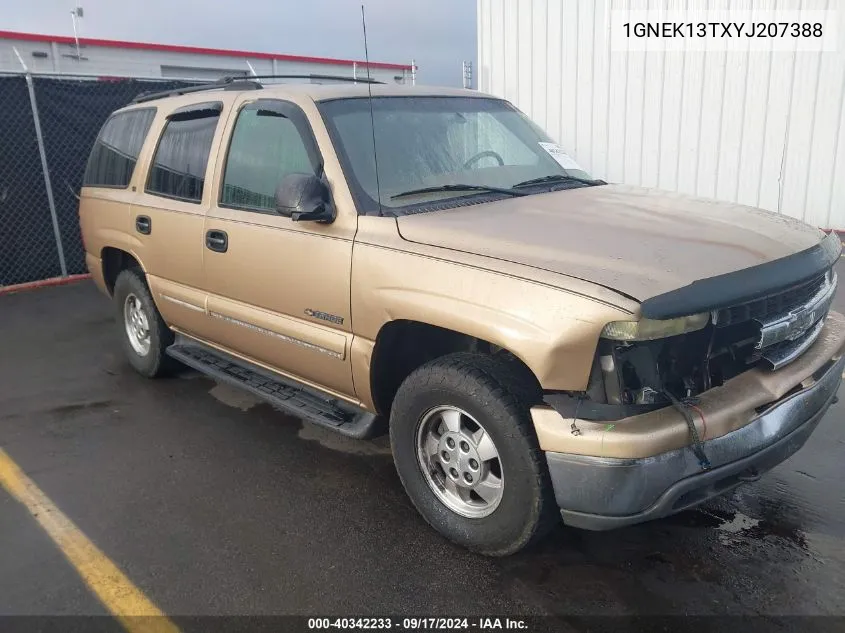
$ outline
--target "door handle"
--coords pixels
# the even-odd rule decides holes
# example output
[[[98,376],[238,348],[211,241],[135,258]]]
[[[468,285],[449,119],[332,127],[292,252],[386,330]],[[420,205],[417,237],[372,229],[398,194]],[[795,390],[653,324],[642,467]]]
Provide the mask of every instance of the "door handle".
[[[151,232],[151,219],[147,216],[140,215],[136,217],[135,223],[136,231],[142,234],[149,235]]]
[[[219,230],[210,230],[206,232],[205,241],[206,247],[211,250],[216,252],[225,253],[228,248],[228,237],[226,232]]]

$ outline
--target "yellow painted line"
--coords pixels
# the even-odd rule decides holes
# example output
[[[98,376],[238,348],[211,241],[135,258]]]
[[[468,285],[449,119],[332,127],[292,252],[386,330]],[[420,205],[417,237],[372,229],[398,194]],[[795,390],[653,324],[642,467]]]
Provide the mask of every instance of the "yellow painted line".
[[[178,627],[161,612],[102,551],[97,548],[80,530],[21,470],[2,448],[0,448],[0,485],[27,509],[55,543],[91,590],[105,607],[123,626],[129,633],[179,633]]]

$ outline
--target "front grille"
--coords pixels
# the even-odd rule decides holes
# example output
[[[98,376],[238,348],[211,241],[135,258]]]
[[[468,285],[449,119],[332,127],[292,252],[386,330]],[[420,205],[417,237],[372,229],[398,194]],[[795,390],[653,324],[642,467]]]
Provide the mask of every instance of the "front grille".
[[[716,323],[718,327],[723,327],[752,320],[764,321],[768,318],[783,314],[806,303],[821,289],[825,282],[825,272],[810,280],[779,293],[754,301],[722,309],[717,311]]]

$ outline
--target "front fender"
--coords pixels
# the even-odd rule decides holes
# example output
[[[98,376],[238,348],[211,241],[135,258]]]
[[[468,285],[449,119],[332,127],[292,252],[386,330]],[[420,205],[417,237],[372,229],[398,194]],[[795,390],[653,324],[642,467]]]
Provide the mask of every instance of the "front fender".
[[[533,372],[544,389],[581,391],[586,389],[600,332],[607,322],[631,317],[629,313],[591,298],[545,284],[425,255],[365,244],[356,244],[352,275],[352,312],[355,335],[373,342],[384,324],[400,319],[427,323],[481,339],[506,349],[522,360]]]

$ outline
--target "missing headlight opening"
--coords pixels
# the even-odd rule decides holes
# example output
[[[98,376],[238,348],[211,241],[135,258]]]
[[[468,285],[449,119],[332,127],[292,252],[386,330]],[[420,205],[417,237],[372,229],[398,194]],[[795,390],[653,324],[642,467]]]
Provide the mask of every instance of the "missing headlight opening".
[[[694,396],[713,387],[746,370],[754,361],[754,347],[759,336],[753,323],[747,322],[729,329],[721,329],[711,323],[701,330],[655,340],[628,342],[602,340],[599,345],[601,357],[611,357],[613,369],[602,373],[607,403],[629,405],[670,404],[664,392],[668,391],[678,398]]]
[[[758,365],[773,371],[795,359],[815,341],[827,314],[837,281],[835,273],[827,271],[783,291],[748,302],[666,322],[644,320],[645,326],[624,322],[609,324],[600,340],[586,393],[580,395],[579,416],[589,420],[615,420],[671,405],[673,398],[680,401],[695,397]],[[547,394],[546,400],[561,412],[574,413],[569,394]],[[653,332],[684,332],[656,338]]]

